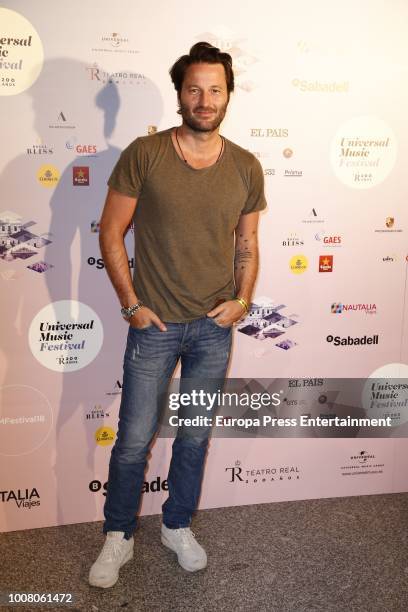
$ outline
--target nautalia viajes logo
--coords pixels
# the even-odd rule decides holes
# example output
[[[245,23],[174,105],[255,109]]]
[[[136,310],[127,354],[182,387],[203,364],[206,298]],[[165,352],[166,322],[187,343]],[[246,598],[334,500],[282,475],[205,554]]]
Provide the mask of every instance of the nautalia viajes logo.
[[[27,489],[21,489],[0,491],[0,502],[5,503],[11,502],[12,503],[14,502],[19,509],[30,509],[37,506],[40,506],[40,496],[36,488]]]

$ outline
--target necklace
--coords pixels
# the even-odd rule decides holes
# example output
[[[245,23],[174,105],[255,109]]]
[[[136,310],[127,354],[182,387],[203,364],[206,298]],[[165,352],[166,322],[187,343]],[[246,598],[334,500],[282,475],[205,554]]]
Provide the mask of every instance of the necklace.
[[[188,162],[185,157],[182,149],[179,142],[177,134],[178,132],[178,128],[176,128],[175,133],[175,135],[178,147],[179,147],[182,158],[185,163],[188,164]],[[219,154],[215,163],[217,163],[219,160],[223,151],[224,147],[224,137],[220,135],[221,139],[221,146]]]

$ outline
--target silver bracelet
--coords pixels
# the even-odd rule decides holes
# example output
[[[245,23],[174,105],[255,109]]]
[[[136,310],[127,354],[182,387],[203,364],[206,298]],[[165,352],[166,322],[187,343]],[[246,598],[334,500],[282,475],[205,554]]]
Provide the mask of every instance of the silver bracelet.
[[[121,308],[121,313],[123,317],[127,320],[129,320],[137,310],[138,310],[145,305],[140,301],[136,304],[129,307],[125,307]]]

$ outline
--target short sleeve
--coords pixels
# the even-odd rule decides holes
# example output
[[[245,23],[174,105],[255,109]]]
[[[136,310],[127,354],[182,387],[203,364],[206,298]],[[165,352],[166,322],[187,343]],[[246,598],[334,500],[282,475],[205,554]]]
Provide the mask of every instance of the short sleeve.
[[[123,150],[107,182],[108,186],[122,194],[132,197],[138,197],[142,189],[143,183],[147,174],[147,156],[141,139],[137,138]]]
[[[246,214],[263,210],[267,205],[264,192],[264,176],[262,167],[259,161],[254,156],[250,173],[250,177],[248,187],[248,195],[247,200],[240,214]]]

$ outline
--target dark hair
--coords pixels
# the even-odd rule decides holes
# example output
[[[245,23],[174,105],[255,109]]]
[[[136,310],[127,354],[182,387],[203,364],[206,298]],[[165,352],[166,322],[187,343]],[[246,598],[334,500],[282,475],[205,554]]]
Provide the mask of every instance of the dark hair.
[[[224,68],[227,86],[228,98],[230,93],[234,90],[234,76],[232,66],[232,58],[228,53],[222,52],[216,47],[207,42],[197,42],[190,50],[189,54],[181,56],[174,64],[169,71],[171,79],[179,96],[181,91],[183,82],[187,68],[191,65],[197,63],[222,64]]]

